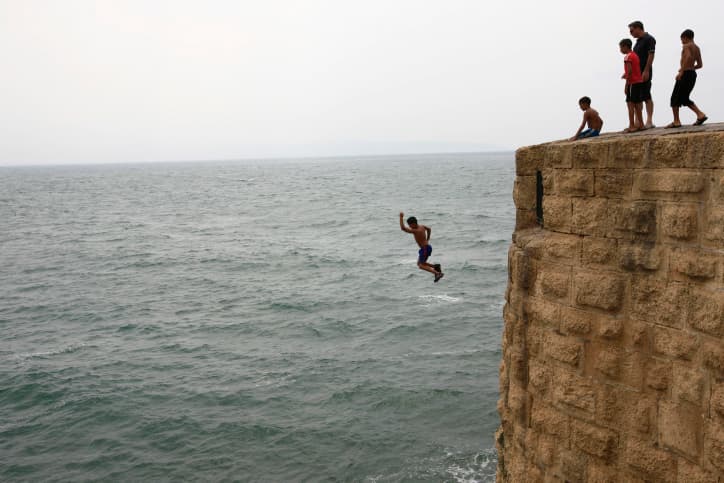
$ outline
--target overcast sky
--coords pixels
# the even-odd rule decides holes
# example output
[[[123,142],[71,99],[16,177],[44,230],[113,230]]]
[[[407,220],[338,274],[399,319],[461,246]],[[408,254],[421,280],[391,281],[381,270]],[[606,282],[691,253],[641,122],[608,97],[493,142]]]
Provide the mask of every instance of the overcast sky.
[[[694,29],[705,62],[692,97],[713,121],[724,121],[724,1],[580,1],[384,0],[115,0],[0,0],[0,165],[226,159],[515,149],[520,146],[572,136],[581,120],[577,99],[588,94],[604,119],[604,131],[623,129],[627,123],[618,40],[628,36],[627,23],[639,19],[657,40],[653,88],[656,124],[664,125],[672,120],[668,103],[681,49],[679,35],[686,28]],[[686,110],[682,121],[692,123],[695,117]]]

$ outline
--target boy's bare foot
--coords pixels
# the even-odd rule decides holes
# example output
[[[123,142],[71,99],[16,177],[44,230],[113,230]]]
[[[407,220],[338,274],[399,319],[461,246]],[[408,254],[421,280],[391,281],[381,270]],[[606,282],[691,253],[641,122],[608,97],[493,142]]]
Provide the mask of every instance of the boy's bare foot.
[[[678,128],[682,126],[681,124],[676,124],[673,122],[664,127],[666,128],[664,129]]]
[[[434,283],[436,283],[441,279],[444,277],[444,273],[440,273],[442,272],[439,273],[435,275]]]
[[[644,126],[644,129],[651,129],[656,127],[653,123],[649,123]]]
[[[441,265],[439,264],[434,264],[433,266],[436,271],[438,272],[442,272],[441,267]]]

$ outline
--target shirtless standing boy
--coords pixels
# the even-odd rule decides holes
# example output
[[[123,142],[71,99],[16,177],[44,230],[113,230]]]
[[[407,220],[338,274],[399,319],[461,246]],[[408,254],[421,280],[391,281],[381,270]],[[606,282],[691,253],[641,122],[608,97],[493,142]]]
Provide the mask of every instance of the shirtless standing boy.
[[[420,225],[415,217],[409,217],[407,221],[409,228],[405,226],[403,220],[404,215],[401,211],[399,215],[400,229],[413,235],[420,248],[418,255],[418,260],[417,264],[420,269],[433,273],[435,275],[434,282],[438,282],[444,275],[441,270],[440,264],[432,264],[426,262],[433,251],[429,241],[432,229],[424,225]]]
[[[680,68],[677,74],[675,84],[671,98],[671,104],[674,120],[666,128],[673,128],[681,127],[681,122],[679,116],[679,110],[680,106],[687,106],[697,114],[697,120],[692,124],[696,126],[702,125],[708,118],[696,105],[689,97],[690,94],[694,87],[697,76],[696,70],[703,67],[700,49],[693,41],[694,33],[691,29],[686,29],[680,36],[683,45],[680,63]]]
[[[569,139],[570,141],[590,137],[594,137],[599,135],[603,125],[603,121],[597,111],[590,106],[591,100],[589,97],[585,96],[579,100],[579,106],[582,111],[584,111],[582,122],[574,136]],[[582,130],[587,123],[589,129]]]

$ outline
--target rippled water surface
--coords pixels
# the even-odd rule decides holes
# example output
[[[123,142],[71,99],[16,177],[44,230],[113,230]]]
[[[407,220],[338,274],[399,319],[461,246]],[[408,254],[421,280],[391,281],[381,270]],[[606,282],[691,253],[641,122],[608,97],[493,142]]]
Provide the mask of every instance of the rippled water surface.
[[[496,407],[507,250],[514,223],[512,153],[254,162],[15,168],[0,169],[0,480],[273,481],[493,481],[495,472],[494,431],[498,424]],[[442,263],[446,276],[439,284],[415,266],[417,247],[397,224],[400,210],[432,227],[433,260]]]

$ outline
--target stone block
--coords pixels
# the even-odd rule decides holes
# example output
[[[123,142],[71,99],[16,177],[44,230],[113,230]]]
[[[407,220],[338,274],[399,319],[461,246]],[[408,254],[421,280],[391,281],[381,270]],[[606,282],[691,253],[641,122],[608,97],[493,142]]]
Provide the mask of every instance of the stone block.
[[[598,321],[597,328],[598,335],[602,338],[612,340],[619,339],[622,335],[624,330],[622,321],[621,320],[609,317],[600,317]]]
[[[697,336],[681,330],[664,327],[654,327],[652,345],[653,351],[661,355],[687,360],[691,360],[695,355],[699,345]]]
[[[574,286],[575,302],[579,305],[593,307],[609,311],[617,311],[622,306],[625,284],[623,278],[619,275],[608,273],[587,273],[577,273],[574,278]]]
[[[574,367],[577,367],[581,358],[582,348],[582,343],[573,338],[561,336],[552,333],[548,333],[545,338],[543,349],[546,356]]]
[[[724,383],[720,383],[713,386],[711,392],[711,402],[710,406],[713,412],[719,416],[720,418],[724,418]]]
[[[703,191],[705,184],[705,179],[702,173],[696,171],[686,170],[670,170],[661,169],[657,170],[645,170],[634,174],[634,185],[637,190],[643,193],[652,193],[657,194],[661,193],[678,194],[697,194]]]
[[[662,247],[653,242],[629,242],[621,241],[619,244],[619,252],[618,261],[621,268],[628,271],[654,271],[658,270],[662,263]]]
[[[565,270],[557,269],[553,265],[549,265],[544,268],[539,270],[536,277],[536,293],[548,298],[559,299],[563,299],[567,297],[569,293],[570,281],[570,269]]]
[[[666,451],[659,449],[653,447],[650,441],[640,440],[631,438],[627,441],[623,453],[625,463],[631,467],[641,472],[647,480],[652,480],[658,482],[675,482],[677,473],[677,460],[673,455]]]
[[[635,277],[631,285],[631,299],[632,305],[631,314],[637,319],[671,327],[681,328],[688,309],[688,290],[685,284],[675,282],[667,283],[650,277]]]
[[[630,196],[633,184],[633,170],[617,170],[607,169],[605,170],[596,170],[594,174],[594,188],[596,197],[609,198],[622,198]]]
[[[682,168],[687,166],[690,155],[689,149],[689,140],[688,136],[660,136],[653,139],[650,148],[650,158],[647,166],[653,168]]]
[[[702,363],[704,367],[710,370],[717,381],[724,381],[724,344],[721,343],[721,340],[713,341],[706,340],[702,345]]]
[[[572,155],[571,157],[572,147],[570,144],[550,144],[546,146],[545,155],[545,167],[550,168],[572,168]]]
[[[687,320],[690,327],[713,336],[720,337],[724,337],[724,293],[720,291],[714,292],[709,292],[702,290],[692,290],[692,295]]]
[[[617,241],[616,239],[587,236],[583,238],[581,245],[581,262],[585,265],[595,264],[602,265],[610,264],[615,262],[617,254]]]
[[[664,234],[669,237],[674,239],[685,240],[695,239],[698,235],[698,205],[684,205],[668,203],[663,205],[662,212],[661,226]]]
[[[699,407],[682,403],[674,403],[662,400],[659,404],[659,418],[658,416],[660,441],[667,447],[674,449],[693,458],[697,458],[701,451],[702,431],[702,415]]]
[[[708,214],[705,221],[705,226],[703,234],[705,240],[706,240],[718,247],[724,246],[724,209],[718,207],[716,208],[712,208]]]
[[[569,307],[562,307],[560,317],[560,331],[565,335],[584,335],[590,332],[594,316],[589,312]]]
[[[528,318],[528,323],[532,326],[548,327],[556,330],[559,328],[560,318],[560,305],[539,298],[529,297],[525,304],[525,312]]]
[[[705,460],[709,462],[714,468],[720,472],[724,472],[724,425],[713,422],[708,424],[705,430],[704,443],[704,450]]]
[[[647,350],[649,345],[649,329],[651,325],[644,322],[633,320],[627,320],[624,324],[624,344],[641,350]]]
[[[618,443],[618,434],[613,431],[577,420],[571,420],[571,441],[572,445],[589,454],[597,457],[609,462],[613,460],[616,454]]]
[[[533,359],[529,359],[528,364],[528,387],[531,392],[541,394],[546,394],[549,389],[551,369],[539,360]]]
[[[572,206],[571,199],[566,197],[558,197],[546,196],[543,200],[543,212],[544,226],[549,230],[561,232],[570,232],[570,222],[572,215]]]
[[[596,393],[594,385],[586,378],[562,371],[558,371],[555,375],[556,384],[553,384],[553,400],[559,405],[576,409],[590,414],[594,414],[596,406]]]
[[[673,375],[672,394],[675,401],[685,401],[696,405],[701,406],[704,383],[704,376],[700,371],[689,368],[681,364],[673,364]]]
[[[539,225],[536,213],[535,211],[527,210],[516,210],[515,229],[517,231],[538,227]]]
[[[537,145],[535,146],[531,146],[519,148],[516,152],[515,156],[516,160],[516,174],[519,176],[535,176],[537,171],[543,167],[546,147],[543,145]]]
[[[655,240],[657,225],[657,206],[655,202],[645,201],[635,201],[630,203],[626,203],[616,206],[612,206],[609,216],[611,220],[610,224],[613,229],[612,234],[623,237],[632,237],[639,240]]]
[[[560,195],[576,197],[584,196],[589,197],[594,195],[594,175],[592,170],[573,170],[556,170],[554,180],[556,193]]]
[[[712,279],[717,275],[719,257],[711,253],[708,253],[702,250],[688,249],[675,249],[671,255],[671,268],[672,272],[680,274],[692,279],[704,281]]]
[[[691,463],[684,458],[680,458],[678,461],[677,483],[712,483],[717,481],[717,477],[712,473],[704,469],[700,466]]]
[[[523,250],[517,248],[513,245],[511,245],[508,258],[509,262],[509,279],[512,283],[513,287],[518,287],[524,289],[528,288],[534,275],[531,260]]]
[[[614,466],[599,462],[594,459],[590,461],[587,470],[587,479],[588,483],[622,483],[622,476],[619,470]]]
[[[649,358],[646,363],[646,386],[655,390],[661,391],[665,391],[669,388],[672,378],[672,362],[664,360]]]
[[[572,209],[571,232],[581,235],[588,235],[601,236],[605,235],[608,229],[608,204],[606,199],[600,198],[572,198]]]
[[[585,454],[574,450],[560,449],[558,457],[559,461],[558,469],[557,467],[552,476],[559,477],[564,481],[571,483],[585,483],[585,471],[587,460]]]
[[[569,420],[566,415],[552,408],[534,404],[531,415],[531,420],[530,424],[533,429],[541,433],[544,433],[556,437],[559,444],[564,446],[568,445],[570,431],[569,426]]]
[[[650,393],[642,393],[637,390],[625,388],[618,385],[598,384],[596,388],[596,421],[605,426],[615,428],[623,432],[641,435],[647,435],[651,433],[654,427],[654,422],[656,403],[655,395]]]
[[[517,209],[526,210],[536,210],[536,194],[537,196],[536,180],[536,176],[518,176],[514,182],[513,195],[514,202]]]
[[[646,137],[639,137],[641,138],[628,140],[625,142],[616,142],[611,146],[609,159],[605,167],[616,168],[638,168],[643,167],[648,156],[648,147],[650,143],[650,139]]]
[[[691,135],[689,147],[690,155],[690,167],[702,169],[711,168],[719,168],[724,167],[724,137],[721,132],[718,133],[709,133],[698,135]]]
[[[525,246],[525,250],[532,258],[540,260],[555,260],[558,262],[570,262],[578,258],[579,237],[574,235],[568,235],[549,232],[546,232],[530,242]]]
[[[572,148],[572,164],[573,168],[596,168],[594,167],[604,166],[608,159],[610,145],[607,143],[575,143]]]

